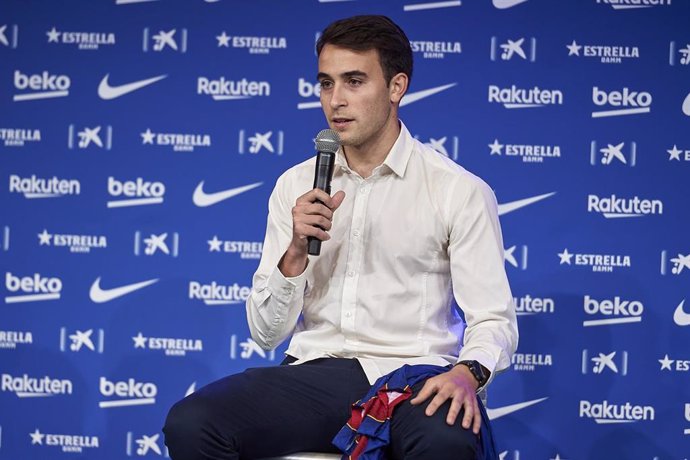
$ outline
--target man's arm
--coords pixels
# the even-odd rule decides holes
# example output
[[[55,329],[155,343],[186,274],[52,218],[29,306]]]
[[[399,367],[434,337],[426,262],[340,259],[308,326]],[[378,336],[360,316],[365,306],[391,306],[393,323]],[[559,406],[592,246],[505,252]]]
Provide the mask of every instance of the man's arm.
[[[288,203],[286,187],[281,176],[269,200],[269,212],[261,262],[254,276],[252,289],[246,303],[247,319],[252,337],[263,349],[273,349],[292,333],[302,310],[306,279],[304,272],[308,263],[307,252],[307,237],[312,236],[324,240],[329,238],[327,232],[331,227],[332,216],[344,197],[344,193],[340,192],[332,197],[320,190],[313,190],[299,197],[294,205]],[[325,204],[315,203],[318,198]]]
[[[455,299],[465,315],[467,326],[459,360],[477,360],[488,373],[487,385],[497,373],[509,367],[511,357],[517,347],[518,333],[512,295],[508,284],[504,263],[502,238],[494,194],[486,184],[477,178],[450,186],[450,197],[466,197],[462,206],[449,200],[446,204],[446,214],[449,219],[449,253],[453,288]],[[448,399],[452,399],[447,422],[453,424],[460,410],[464,408],[463,427],[478,433],[481,421],[476,400],[479,383],[467,366],[457,365],[446,373],[429,379],[421,391],[411,402],[417,405],[434,395],[426,410],[427,415],[431,415]]]

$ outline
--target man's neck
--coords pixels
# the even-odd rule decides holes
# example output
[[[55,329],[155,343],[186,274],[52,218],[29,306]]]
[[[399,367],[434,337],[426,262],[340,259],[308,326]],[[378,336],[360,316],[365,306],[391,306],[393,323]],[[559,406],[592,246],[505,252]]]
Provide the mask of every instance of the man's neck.
[[[400,125],[396,118],[396,129],[387,131],[389,132],[367,144],[362,146],[344,146],[343,151],[349,167],[363,178],[367,178],[372,174],[374,169],[382,164],[385,160],[396,141],[401,131]]]

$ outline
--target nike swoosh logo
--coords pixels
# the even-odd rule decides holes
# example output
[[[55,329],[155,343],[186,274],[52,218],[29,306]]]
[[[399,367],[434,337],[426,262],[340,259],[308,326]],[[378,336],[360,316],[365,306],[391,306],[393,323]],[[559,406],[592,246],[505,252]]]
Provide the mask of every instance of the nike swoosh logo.
[[[204,181],[201,181],[196,188],[193,195],[193,201],[196,206],[201,207],[205,207],[213,205],[219,202],[230,198],[260,186],[264,183],[263,182],[259,182],[252,184],[212,193],[206,193],[203,189]]]
[[[690,116],[690,93],[688,93],[688,94],[684,100],[682,107],[682,110],[685,115]]]
[[[114,99],[152,84],[167,77],[167,75],[163,75],[122,85],[116,86],[111,86],[108,81],[109,77],[109,74],[107,74],[101,81],[98,88],[98,94],[102,99],[107,100]]]
[[[541,195],[518,200],[511,202],[498,205],[498,215],[500,216],[512,212],[516,210],[547,198],[555,194],[557,192],[553,192]]]
[[[458,83],[452,83],[446,85],[419,91],[412,93],[406,94],[402,99],[400,103],[400,107],[413,103],[430,96],[448,89],[456,85]]]
[[[487,414],[490,420],[494,420],[509,414],[520,410],[539,403],[547,399],[547,397],[515,404],[498,408],[492,409],[487,408]]]
[[[529,0],[493,0],[493,5],[498,9],[507,9],[528,1]]]
[[[683,308],[684,306],[685,298],[677,307],[674,313],[673,319],[675,323],[679,326],[686,326],[690,325],[690,313],[686,313]]]
[[[101,277],[98,277],[91,286],[90,291],[90,299],[96,303],[104,303],[146,287],[157,282],[160,279],[153,279],[145,281],[122,286],[110,289],[102,289],[100,286]]]

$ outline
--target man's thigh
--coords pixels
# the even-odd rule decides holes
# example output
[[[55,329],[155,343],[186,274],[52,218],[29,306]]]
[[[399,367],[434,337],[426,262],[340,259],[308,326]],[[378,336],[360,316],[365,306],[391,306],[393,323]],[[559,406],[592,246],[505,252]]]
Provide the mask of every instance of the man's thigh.
[[[196,414],[191,418],[203,424],[203,430],[215,439],[217,447],[226,446],[231,451],[238,453],[241,458],[259,458],[304,450],[335,451],[331,441],[349,417],[351,404],[369,389],[369,383],[357,360],[327,358],[298,365],[286,365],[264,368],[251,368],[241,373],[224,378],[207,385],[178,404],[187,407],[186,412]]]
[[[472,460],[483,458],[483,450],[480,438],[471,431],[464,429],[461,425],[462,417],[465,411],[461,411],[453,425],[447,425],[446,420],[451,401],[447,401],[431,416],[427,416],[424,411],[433,397],[418,405],[410,405],[410,400],[420,391],[424,384],[423,380],[412,387],[413,396],[396,407],[391,420],[391,430],[389,451],[393,459],[427,459],[442,460],[446,459],[463,460]],[[485,434],[490,437],[490,431]],[[482,428],[484,434],[484,424]]]

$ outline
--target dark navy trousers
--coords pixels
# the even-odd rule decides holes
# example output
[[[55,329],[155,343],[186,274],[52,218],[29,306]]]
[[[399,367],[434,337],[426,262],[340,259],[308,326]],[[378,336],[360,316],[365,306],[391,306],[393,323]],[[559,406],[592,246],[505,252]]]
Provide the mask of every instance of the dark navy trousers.
[[[279,366],[249,369],[213,382],[175,404],[169,412],[164,426],[165,441],[173,460],[234,460],[257,459],[304,451],[339,453],[330,442],[349,418],[352,404],[366,394],[371,386],[356,359],[324,358],[297,365],[286,365],[295,359],[289,358]],[[484,459],[482,443],[479,437],[461,427],[462,412],[453,427],[445,422],[450,402],[446,402],[431,418],[423,414],[427,402],[414,407],[408,400],[396,407],[391,423],[391,444],[388,449],[389,459],[462,460]],[[412,387],[415,395],[421,389],[424,381]],[[482,436],[490,436],[490,432],[482,430]]]

